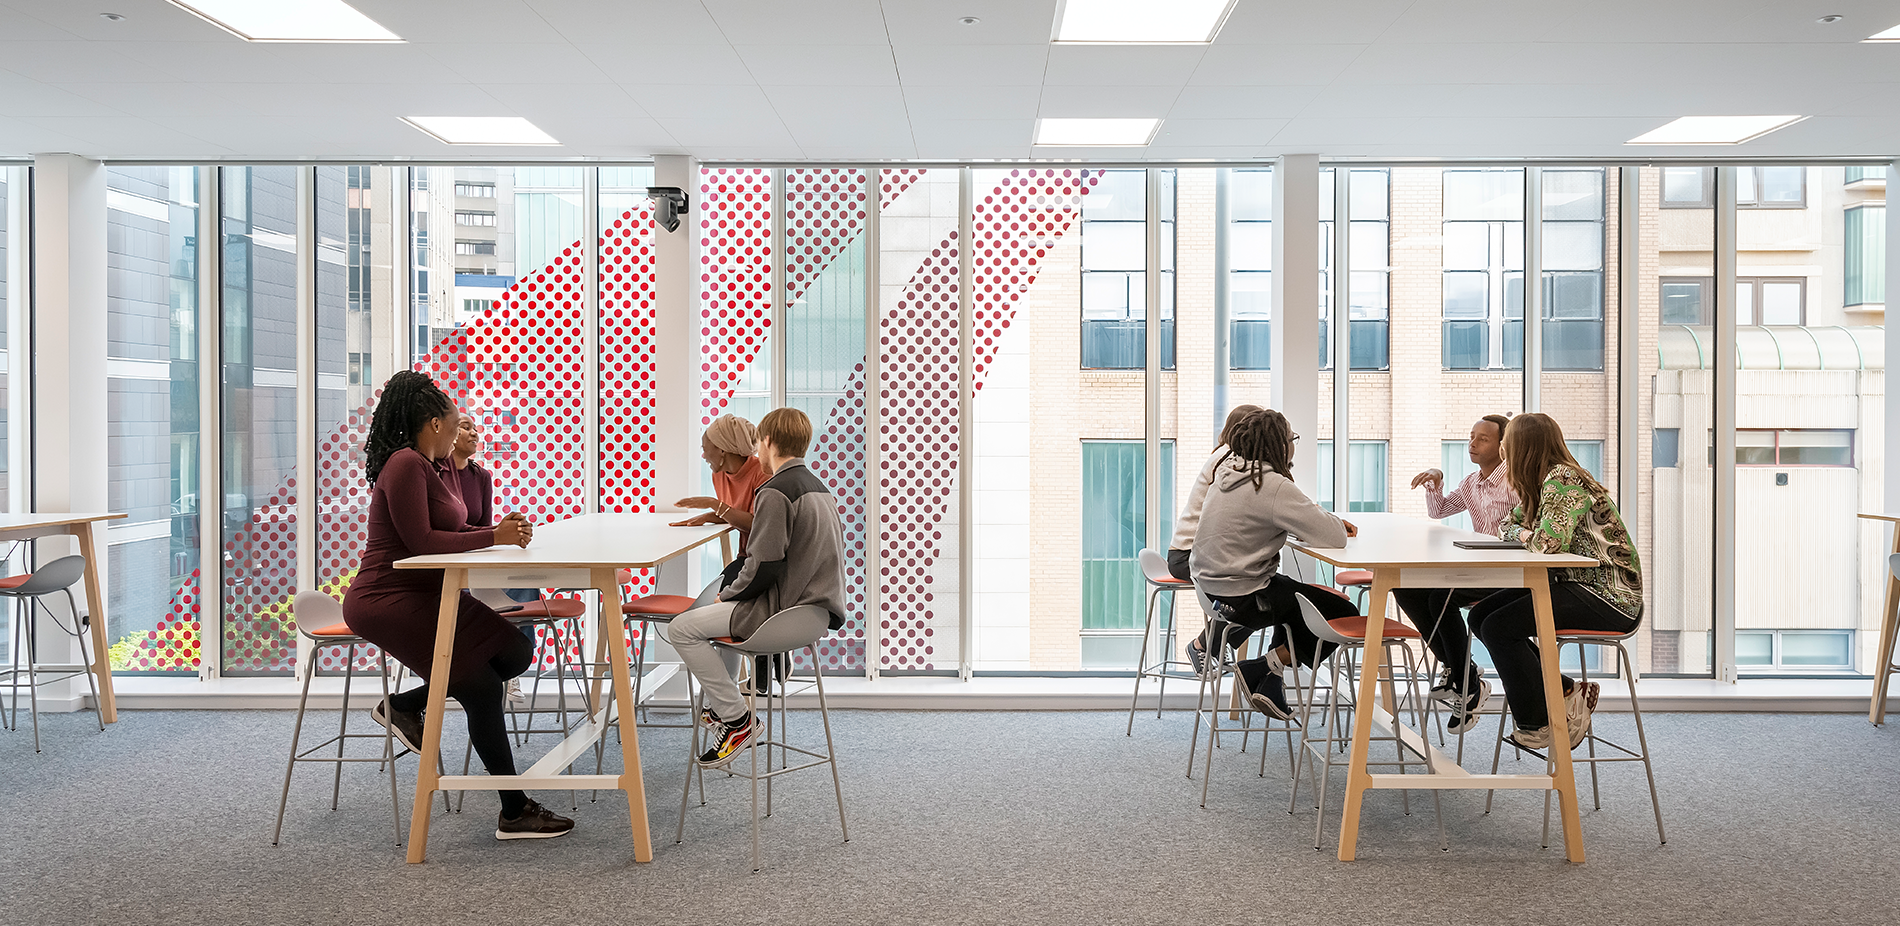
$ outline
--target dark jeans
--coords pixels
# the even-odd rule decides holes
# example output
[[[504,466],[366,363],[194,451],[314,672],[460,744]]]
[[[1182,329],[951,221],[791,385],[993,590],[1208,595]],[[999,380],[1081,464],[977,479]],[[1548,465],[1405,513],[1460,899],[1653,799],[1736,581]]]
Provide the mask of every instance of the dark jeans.
[[[1327,587],[1306,584],[1284,575],[1275,575],[1266,587],[1250,595],[1230,597],[1209,595],[1210,599],[1233,608],[1232,622],[1226,633],[1228,645],[1237,646],[1256,630],[1271,626],[1277,628],[1269,649],[1286,643],[1295,659],[1309,667],[1316,666],[1333,652],[1334,644],[1322,642],[1307,628],[1294,595],[1304,595],[1327,620],[1358,615],[1356,606]]]
[[[509,641],[486,665],[450,683],[446,693],[462,705],[467,720],[470,742],[490,775],[514,775],[516,771],[504,715],[506,681],[525,673],[533,662],[534,644],[526,637],[509,634]],[[421,712],[427,707],[427,689],[426,685],[390,696],[394,709],[406,712]],[[517,817],[528,800],[521,790],[498,791],[504,815]]]
[[[1549,725],[1544,696],[1532,599],[1530,589],[1506,589],[1498,592],[1473,605],[1469,615],[1470,631],[1486,645],[1501,680],[1512,716],[1518,728],[1531,731]],[[1599,630],[1627,633],[1639,623],[1573,582],[1551,581],[1550,590],[1555,627],[1559,630]],[[1566,677],[1563,684],[1567,690],[1573,683]]]
[[[1401,609],[1424,635],[1430,649],[1442,665],[1455,670],[1461,667],[1465,673],[1461,690],[1468,692],[1475,691],[1481,674],[1473,662],[1471,655],[1471,637],[1460,609],[1473,605],[1499,591],[1495,589],[1402,588],[1393,590],[1393,597]],[[1452,679],[1455,686],[1461,682],[1455,674]]]

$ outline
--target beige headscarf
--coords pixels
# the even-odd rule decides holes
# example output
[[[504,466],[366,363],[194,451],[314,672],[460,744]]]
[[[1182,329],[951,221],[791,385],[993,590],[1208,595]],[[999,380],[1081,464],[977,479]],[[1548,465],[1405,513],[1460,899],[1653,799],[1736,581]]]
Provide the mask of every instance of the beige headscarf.
[[[739,416],[727,414],[719,417],[706,429],[705,436],[712,445],[725,452],[743,457],[754,455],[756,440],[756,428],[751,422]]]

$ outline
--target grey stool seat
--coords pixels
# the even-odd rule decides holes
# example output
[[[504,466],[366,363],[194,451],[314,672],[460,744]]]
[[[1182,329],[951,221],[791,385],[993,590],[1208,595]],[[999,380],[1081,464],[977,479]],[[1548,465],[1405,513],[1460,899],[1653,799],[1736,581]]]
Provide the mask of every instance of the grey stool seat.
[[[1301,702],[1301,759],[1295,766],[1289,814],[1297,804],[1302,772],[1318,778],[1315,794],[1315,849],[1321,848],[1324,831],[1325,801],[1332,768],[1348,762],[1344,752],[1350,750],[1352,714],[1357,708],[1356,680],[1364,665],[1354,657],[1365,650],[1365,631],[1356,618],[1340,618],[1338,626],[1327,620],[1304,594],[1294,595],[1307,629],[1322,641],[1337,646],[1328,659],[1330,681],[1322,688],[1314,669]],[[1421,736],[1434,709],[1420,682],[1425,677],[1405,640],[1422,638],[1417,630],[1377,615],[1362,620],[1382,620],[1382,643],[1392,686],[1404,685],[1405,697],[1390,703],[1394,724],[1408,703]],[[1392,735],[1371,734],[1370,742],[1393,742],[1397,755],[1392,761],[1368,759],[1367,767],[1396,767],[1401,775],[1412,766],[1434,771],[1429,751],[1422,753],[1404,741],[1396,729]],[[1437,789],[1431,791],[1442,847],[1447,843]],[[1315,732],[1313,710],[1322,690],[1325,694],[1324,713]],[[1409,791],[1401,790],[1402,810],[1409,815]],[[1300,671],[1297,661],[1292,670],[1297,678]]]
[[[1176,658],[1178,593],[1194,590],[1193,583],[1175,578],[1169,570],[1166,560],[1155,550],[1144,548],[1137,555],[1148,591],[1143,639],[1139,653],[1126,735],[1132,735],[1132,726],[1143,680],[1150,678],[1159,680],[1155,715],[1160,718],[1165,698],[1165,686],[1168,679],[1193,680],[1197,678],[1189,661]],[[1165,627],[1157,627],[1157,601],[1164,592],[1170,595],[1169,617]],[[1150,640],[1158,644],[1151,655]]]
[[[305,591],[297,595],[292,606],[300,635],[311,642],[313,648],[304,675],[272,843],[278,845],[293,774],[297,765],[307,763],[333,764],[334,770],[331,811],[339,806],[341,771],[345,764],[375,762],[379,772],[388,772],[396,845],[402,845],[403,831],[394,762],[399,757],[392,732],[386,729],[376,733],[349,732],[351,684],[358,648],[371,646],[365,638],[348,631],[339,602],[323,592]],[[323,649],[342,648],[346,650],[343,697],[338,732],[314,746],[302,747],[301,738],[311,683]],[[362,739],[381,740],[380,752],[356,757],[345,753],[348,742]],[[378,650],[378,664],[384,700],[391,691],[387,656]],[[316,755],[334,745],[335,755]]]
[[[80,615],[70,588],[83,577],[87,562],[82,555],[68,555],[46,564],[16,584],[0,587],[0,596],[17,602],[12,638],[12,663],[10,668],[0,668],[0,672],[7,675],[12,697],[10,716],[0,714],[8,730],[17,730],[18,695],[21,688],[27,688],[36,754],[41,751],[37,709],[38,687],[82,675],[86,677],[96,711],[99,700],[96,679],[90,668],[90,659],[86,654],[86,624]],[[38,613],[43,612],[58,627],[77,641],[81,656],[80,664],[44,664],[38,658]],[[40,599],[55,592],[66,595],[73,621],[69,628]],[[24,668],[21,663],[22,648],[27,656]],[[99,730],[104,732],[103,719],[99,717]],[[19,680],[23,674],[27,679],[24,684]]]
[[[763,736],[756,735],[745,748],[750,754],[749,770],[735,770],[736,759],[721,769],[730,776],[751,780],[751,827],[753,871],[761,870],[759,836],[761,820],[759,786],[762,780],[767,787],[766,815],[770,813],[770,787],[772,778],[822,765],[830,766],[844,841],[849,842],[842,791],[816,645],[830,630],[830,613],[816,605],[802,605],[780,611],[768,618],[752,635],[742,640],[719,640],[714,644],[747,657],[783,657],[802,650],[808,654],[825,738],[824,752],[788,743],[782,715],[788,678],[776,680],[780,691],[771,693],[774,678],[753,678],[744,693],[757,724],[757,699],[766,697],[768,714],[776,701],[782,714],[776,728],[768,724]],[[682,842],[687,804],[701,749],[701,724],[694,720],[689,771],[683,788],[676,843]],[[787,759],[792,752],[810,759],[802,764],[773,766],[772,749]],[[748,672],[758,664],[756,658],[747,658],[742,661]],[[766,751],[766,767],[762,772],[759,766],[761,747]],[[694,698],[693,717],[700,716],[699,698]],[[701,803],[705,804],[703,785]]]

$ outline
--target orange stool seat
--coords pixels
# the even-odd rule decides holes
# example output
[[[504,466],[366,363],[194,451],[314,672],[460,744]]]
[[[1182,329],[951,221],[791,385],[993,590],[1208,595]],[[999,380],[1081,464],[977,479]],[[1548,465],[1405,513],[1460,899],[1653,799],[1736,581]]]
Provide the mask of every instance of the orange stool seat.
[[[0,577],[0,588],[14,588],[23,584],[32,577],[30,573],[26,573],[12,576]]]
[[[1369,618],[1362,616],[1355,616],[1329,620],[1328,624],[1341,635],[1356,640],[1363,640],[1366,636]],[[1418,639],[1421,635],[1416,629],[1401,623],[1383,618],[1382,637],[1386,639],[1400,638],[1409,639]]]
[[[514,609],[504,612],[504,616],[516,621],[554,618],[559,619],[577,618],[585,615],[586,604],[578,599],[566,598],[554,598],[525,603],[518,609]]]
[[[344,623],[338,623],[324,627],[305,631],[309,635],[315,637],[340,637],[355,636],[354,632]]]
[[[1343,586],[1369,586],[1373,579],[1373,573],[1369,570],[1344,570],[1336,572],[1335,577],[1336,584]]]
[[[675,616],[690,609],[695,599],[689,596],[658,594],[635,599],[622,606],[623,614],[630,616]]]

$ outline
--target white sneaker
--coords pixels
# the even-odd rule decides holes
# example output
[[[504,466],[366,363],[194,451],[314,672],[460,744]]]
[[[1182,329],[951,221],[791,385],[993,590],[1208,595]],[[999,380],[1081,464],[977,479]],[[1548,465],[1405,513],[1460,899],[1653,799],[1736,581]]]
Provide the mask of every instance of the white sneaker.
[[[505,695],[508,703],[518,705],[527,703],[526,695],[522,690],[518,679],[509,679],[506,683]]]
[[[1566,722],[1571,748],[1574,749],[1581,744],[1591,726],[1595,693],[1590,690],[1599,687],[1594,683],[1579,683],[1573,685],[1571,692],[1566,697]]]

